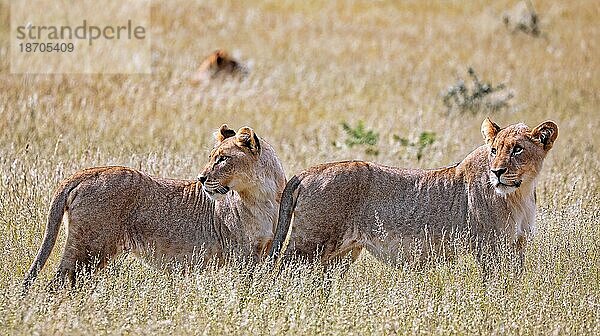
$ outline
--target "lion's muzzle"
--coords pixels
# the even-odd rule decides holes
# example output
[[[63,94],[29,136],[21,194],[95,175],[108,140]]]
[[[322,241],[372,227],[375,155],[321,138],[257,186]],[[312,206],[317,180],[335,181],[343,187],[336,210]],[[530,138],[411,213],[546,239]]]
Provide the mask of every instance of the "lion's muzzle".
[[[218,199],[222,197],[226,194],[231,190],[230,187],[220,185],[218,182],[214,181],[211,184],[210,180],[209,182],[204,182],[203,185],[203,190],[210,198],[214,199]]]
[[[522,184],[522,180],[518,179],[513,179],[515,180],[508,179],[504,176],[500,177],[497,176],[493,170],[493,174],[489,174],[490,182],[495,189],[498,194],[502,195],[506,195],[511,193],[517,190]]]

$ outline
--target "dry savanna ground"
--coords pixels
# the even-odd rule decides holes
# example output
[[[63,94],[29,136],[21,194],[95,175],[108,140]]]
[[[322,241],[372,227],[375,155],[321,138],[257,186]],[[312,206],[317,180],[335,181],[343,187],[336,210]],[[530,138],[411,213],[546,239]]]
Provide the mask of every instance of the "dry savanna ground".
[[[8,0],[0,1],[0,246],[0,334],[419,334],[475,334],[600,335],[600,136],[600,4],[596,1],[535,1],[541,34],[537,36],[505,26],[501,15],[517,1],[325,1],[153,1],[152,8],[153,75],[9,75]],[[48,294],[44,288],[58,262],[64,241],[63,235],[30,295],[19,298],[21,281],[41,242],[51,195],[60,181],[81,168],[102,165],[127,165],[155,175],[194,179],[206,161],[214,130],[224,122],[235,128],[248,125],[275,146],[289,176],[312,164],[343,159],[363,159],[396,166],[435,167],[457,162],[482,142],[479,126],[487,115],[502,125],[521,121],[533,126],[546,119],[556,120],[561,133],[548,157],[538,183],[538,233],[528,246],[525,272],[519,277],[501,271],[484,287],[480,271],[471,256],[418,270],[387,267],[365,253],[344,277],[334,271],[326,282],[318,265],[297,265],[274,277],[265,266],[251,271],[238,262],[184,277],[165,274],[127,256],[84,282],[78,290]],[[193,88],[188,80],[201,58],[216,48],[225,48],[252,68],[246,81],[229,81]],[[506,86],[487,96],[483,83]],[[470,66],[481,81],[478,90],[467,72]],[[461,93],[459,80],[463,79],[468,92]]]

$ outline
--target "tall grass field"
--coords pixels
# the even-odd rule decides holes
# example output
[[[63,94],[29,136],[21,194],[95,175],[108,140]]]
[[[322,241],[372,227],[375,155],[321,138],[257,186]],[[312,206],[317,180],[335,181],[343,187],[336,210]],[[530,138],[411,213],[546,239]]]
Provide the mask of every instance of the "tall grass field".
[[[600,335],[600,3],[596,1],[534,1],[539,33],[534,34],[518,25],[519,15],[511,11],[519,1],[253,1],[151,1],[152,75],[10,74],[10,1],[0,0],[0,265],[0,335],[118,335],[195,334],[252,335]],[[417,269],[387,266],[364,252],[345,274],[336,268],[324,276],[322,266],[296,262],[274,274],[268,264],[250,268],[241,260],[184,276],[159,271],[132,257],[122,256],[94,275],[83,278],[78,288],[50,293],[45,287],[59,263],[65,239],[64,227],[50,259],[30,293],[21,297],[21,283],[41,244],[51,197],[59,182],[79,170],[92,166],[125,165],[157,176],[192,179],[202,170],[214,142],[212,134],[223,122],[236,129],[249,125],[278,151],[288,178],[313,164],[356,158],[399,167],[435,168],[458,162],[483,142],[479,125],[488,116],[501,126],[521,122],[533,127],[550,118],[559,125],[559,135],[546,160],[537,185],[537,233],[527,246],[525,268],[520,276],[500,270],[484,285],[481,269],[471,255],[461,255],[456,261]],[[250,68],[247,79],[217,81],[194,87],[189,80],[204,57],[221,47]]]

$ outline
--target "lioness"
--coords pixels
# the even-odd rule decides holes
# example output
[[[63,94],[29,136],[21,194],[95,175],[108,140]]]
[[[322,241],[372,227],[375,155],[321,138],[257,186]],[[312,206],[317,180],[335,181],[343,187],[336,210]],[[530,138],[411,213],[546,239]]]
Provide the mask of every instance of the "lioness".
[[[154,265],[168,270],[187,265],[201,267],[214,258],[220,261],[232,251],[258,261],[269,249],[275,225],[280,196],[285,184],[284,172],[280,161],[272,147],[247,127],[234,131],[223,125],[215,134],[216,142],[206,166],[197,181],[168,179],[150,176],[136,170],[124,167],[96,167],[79,172],[62,182],[55,194],[52,202],[42,245],[25,279],[25,289],[31,285],[47,260],[55,243],[64,214],[68,223],[65,249],[53,282],[63,283],[67,278],[74,284],[76,270],[84,267],[91,270],[105,266],[107,261],[120,253],[128,251],[147,260]]]
[[[242,78],[248,75],[248,69],[238,61],[234,59],[225,51],[220,49],[215,51],[205,58],[191,79],[191,84],[198,84],[207,83],[212,79],[225,76],[230,76]]]
[[[355,261],[363,247],[379,259],[395,264],[406,262],[419,264],[434,257],[450,258],[457,243],[476,253],[480,261],[486,251],[493,251],[507,241],[522,263],[525,243],[534,226],[536,210],[535,205],[535,192],[536,180],[544,159],[558,135],[557,124],[548,120],[532,130],[524,124],[514,124],[503,129],[486,118],[481,129],[486,144],[474,150],[461,162],[452,166],[432,170],[402,169],[359,161],[329,163],[309,168],[289,180],[283,192],[277,228],[269,257],[276,258],[288,234],[293,214],[293,222],[286,254],[311,258],[318,257],[324,265],[347,254]]]

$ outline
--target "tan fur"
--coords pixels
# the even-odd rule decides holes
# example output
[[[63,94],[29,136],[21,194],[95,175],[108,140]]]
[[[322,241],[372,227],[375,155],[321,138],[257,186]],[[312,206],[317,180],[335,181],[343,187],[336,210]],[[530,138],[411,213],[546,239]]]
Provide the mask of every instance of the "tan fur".
[[[248,69],[238,61],[234,59],[224,50],[216,50],[203,60],[203,61],[191,79],[192,84],[206,84],[211,80],[216,78],[233,77],[244,78],[248,73]]]
[[[255,261],[261,258],[271,243],[280,196],[285,183],[283,168],[272,147],[265,141],[258,138],[250,128],[242,128],[237,133],[223,125],[217,133],[217,142],[202,173],[203,187],[198,181],[168,179],[150,176],[136,170],[124,167],[100,167],[87,169],[77,173],[63,182],[56,191],[52,204],[42,245],[25,279],[25,288],[31,285],[47,260],[55,243],[63,215],[68,222],[66,245],[54,281],[62,284],[67,277],[73,282],[76,270],[82,268],[93,269],[103,267],[108,260],[123,252],[128,252],[141,257],[158,267],[173,270],[190,266],[202,267],[213,258],[219,262],[232,252]],[[219,191],[212,188],[218,185]],[[226,156],[226,160],[218,161]]]
[[[558,134],[557,126],[549,120],[532,130],[523,124],[512,125],[502,129],[486,118],[481,129],[487,144],[476,149],[461,162],[452,166],[433,170],[401,169],[368,162],[352,161],[323,164],[308,169],[290,179],[283,193],[277,227],[270,256],[276,258],[289,232],[289,245],[284,254],[319,259],[325,264],[349,254],[355,260],[361,249],[365,248],[380,259],[393,264],[408,262],[420,263],[433,257],[451,258],[459,245],[477,253],[478,258],[483,258],[484,247],[491,247],[491,252],[501,243],[507,243],[514,247],[522,259],[524,244],[535,225],[535,185],[542,163]],[[498,179],[490,170],[507,169]],[[522,152],[513,152],[516,148],[522,148]]]

